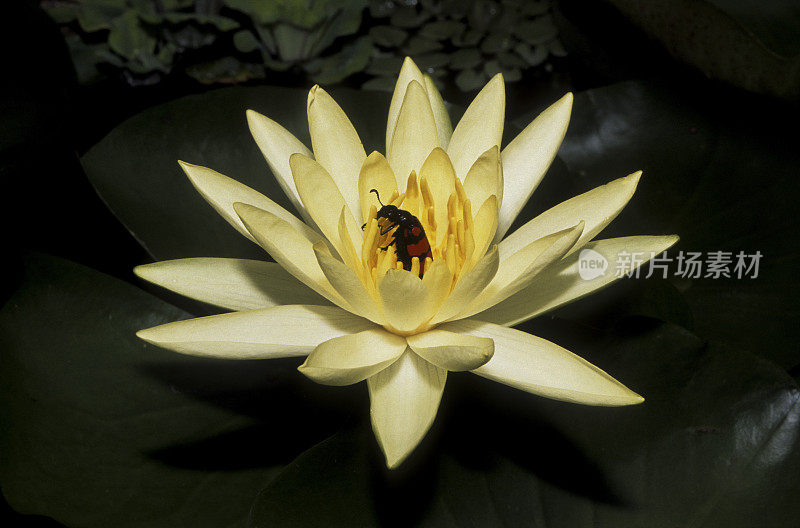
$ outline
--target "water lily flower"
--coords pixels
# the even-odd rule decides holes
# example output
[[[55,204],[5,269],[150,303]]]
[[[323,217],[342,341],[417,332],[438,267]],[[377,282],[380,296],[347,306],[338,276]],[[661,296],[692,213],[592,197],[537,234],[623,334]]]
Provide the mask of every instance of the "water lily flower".
[[[365,152],[354,126],[332,97],[317,85],[309,91],[307,106],[311,150],[276,122],[251,110],[246,113],[250,129],[274,176],[301,216],[302,220],[258,192],[211,169],[182,162],[181,166],[202,196],[240,233],[262,247],[276,262],[220,258],[189,258],[138,266],[135,271],[142,278],[186,296],[229,309],[234,312],[170,323],[138,332],[140,339],[185,354],[235,359],[307,357],[298,370],[319,384],[346,385],[366,380],[370,394],[372,427],[390,468],[399,465],[421,441],[434,420],[449,371],[466,371],[544,397],[589,405],[618,406],[640,403],[644,399],[597,367],[553,343],[509,327],[601,289],[641,262],[623,263],[623,254],[658,255],[678,240],[676,236],[640,236],[592,240],[619,213],[634,193],[641,172],[610,182],[549,209],[506,237],[506,232],[550,165],[566,132],[573,98],[569,93],[549,107],[501,151],[505,99],[503,77],[498,74],[479,92],[454,129],[442,99],[430,78],[406,58],[390,104],[386,133],[386,155]],[[384,205],[396,207],[419,222],[415,250],[403,255],[401,244],[414,234],[379,214]],[[586,281],[579,276],[579,249],[588,248],[607,259],[609,271]]]

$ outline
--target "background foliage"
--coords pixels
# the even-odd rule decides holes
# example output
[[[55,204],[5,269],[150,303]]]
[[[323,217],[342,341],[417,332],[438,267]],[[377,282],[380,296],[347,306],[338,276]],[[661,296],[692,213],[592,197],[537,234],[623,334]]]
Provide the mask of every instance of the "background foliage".
[[[185,74],[203,84],[239,83],[254,79],[272,82],[287,70],[318,83],[337,83],[357,73],[366,89],[392,90],[394,73],[406,54],[415,58],[421,68],[433,72],[440,83],[446,77],[463,91],[477,89],[490,76],[502,71],[509,83],[519,80],[523,70],[543,65],[550,54],[560,57],[566,53],[557,38],[549,1],[439,0],[285,0],[262,2],[239,0],[43,0],[42,5],[64,31],[82,83],[95,81],[102,75],[119,75],[130,85],[153,84],[166,75]]]
[[[361,20],[355,29],[331,4],[299,12],[288,2],[268,12],[249,11],[249,2],[122,2],[96,0],[82,20],[71,1],[58,28],[35,1],[8,3],[0,32],[13,81],[0,87],[0,175],[8,198],[0,213],[13,271],[1,285],[4,303],[0,316],[0,487],[10,505],[1,515],[9,526],[429,526],[787,527],[796,525],[800,442],[800,398],[797,216],[796,90],[791,83],[797,48],[793,3],[719,0],[692,3],[714,7],[698,46],[682,32],[661,32],[687,3],[650,3],[561,0],[548,14],[521,13],[516,2],[471,2],[466,10],[445,2],[353,4]],[[508,90],[506,143],[541,109],[569,89],[577,92],[570,129],[558,157],[518,222],[562,200],[638,168],[645,170],[637,195],[603,236],[675,232],[683,237],[674,251],[760,250],[764,255],[758,280],[661,279],[629,280],[521,327],[563,345],[608,370],[648,398],[643,406],[624,409],[588,408],[544,400],[469,375],[451,376],[434,428],[408,462],[395,472],[386,471],[368,425],[367,397],[363,387],[332,388],[316,385],[296,373],[296,360],[234,363],[183,357],[144,345],[132,335],[137,328],[215,311],[136,281],[130,268],[156,258],[214,255],[263,257],[198,198],[173,161],[177,158],[212,166],[280,200],[284,200],[248,133],[242,111],[249,106],[274,117],[307,142],[303,110],[307,89],[324,62],[360,39],[372,47],[367,63],[332,90],[371,149],[381,147],[388,94],[353,90],[365,83],[384,84],[390,61],[419,43],[442,47],[418,53],[417,58],[448,54],[441,80],[450,101],[466,103],[454,79],[464,71],[484,76],[486,63],[523,44],[538,48],[503,13],[535,21],[547,16],[568,54],[545,67],[525,68]],[[241,75],[246,85],[214,90],[188,76],[188,67],[230,57],[237,56],[234,73],[245,63],[263,68],[264,78]],[[77,83],[80,63],[64,42],[75,37],[117,59],[99,62],[101,77],[91,85]],[[460,71],[454,58],[462,49],[477,49],[481,62]],[[749,67],[763,52],[782,57],[781,68]],[[506,39],[495,54],[488,43],[500,32]],[[378,40],[394,28],[395,41]],[[109,27],[87,32],[92,22]],[[314,44],[332,42],[310,54]]]

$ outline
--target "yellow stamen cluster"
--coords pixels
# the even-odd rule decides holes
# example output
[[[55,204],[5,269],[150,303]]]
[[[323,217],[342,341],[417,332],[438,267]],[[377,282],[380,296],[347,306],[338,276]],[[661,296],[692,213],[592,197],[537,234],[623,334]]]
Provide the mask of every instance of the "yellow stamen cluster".
[[[472,267],[477,259],[475,253],[473,214],[470,201],[466,196],[461,182],[454,177],[455,192],[451,193],[447,201],[447,223],[443,226],[437,225],[436,217],[437,213],[433,195],[429,184],[424,177],[418,179],[415,172],[411,172],[407,182],[406,192],[399,194],[395,191],[386,203],[408,211],[420,220],[431,248],[431,256],[421,263],[419,257],[413,257],[410,272],[416,275],[422,275],[431,268],[433,261],[441,259],[445,262],[452,278],[451,288],[462,275]],[[374,204],[370,208],[364,234],[361,251],[361,264],[374,285],[382,278],[389,269],[403,269],[403,263],[398,260],[394,244],[389,245],[393,240],[396,228],[392,229],[386,219],[377,220],[377,208]]]

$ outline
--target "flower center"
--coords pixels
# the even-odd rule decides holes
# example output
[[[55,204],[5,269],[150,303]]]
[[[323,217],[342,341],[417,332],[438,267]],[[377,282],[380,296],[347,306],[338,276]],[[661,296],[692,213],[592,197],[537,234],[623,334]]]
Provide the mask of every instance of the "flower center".
[[[419,178],[413,170],[407,180],[406,192],[399,194],[394,192],[381,210],[383,214],[374,205],[370,207],[361,249],[361,261],[367,278],[373,288],[389,269],[406,269],[422,278],[436,260],[442,260],[446,265],[451,277],[451,289],[459,278],[474,265],[475,250],[473,217],[470,203],[459,180],[454,178],[454,192],[447,194],[441,188],[433,189],[425,177]],[[397,214],[386,215],[386,205],[397,209]]]

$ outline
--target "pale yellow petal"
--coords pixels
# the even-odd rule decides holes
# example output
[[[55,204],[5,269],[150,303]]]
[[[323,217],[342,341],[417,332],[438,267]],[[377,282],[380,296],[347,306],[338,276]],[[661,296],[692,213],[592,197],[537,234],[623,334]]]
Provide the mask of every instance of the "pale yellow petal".
[[[367,379],[371,403],[371,422],[378,442],[385,456],[388,468],[394,468],[403,462],[424,437],[435,418],[446,380],[447,371],[426,361],[411,351],[407,351],[389,367]]]
[[[388,153],[394,132],[399,113],[403,103],[408,85],[413,81],[417,81],[421,86],[425,86],[425,82],[422,73],[410,57],[406,57],[399,73],[391,101],[387,119],[386,140],[385,145]]]
[[[444,259],[437,259],[432,262],[429,268],[425,270],[422,280],[428,291],[431,299],[433,309],[437,311],[442,304],[450,294],[453,278],[452,274]]]
[[[229,313],[174,322],[136,332],[137,336],[154,345],[184,354],[232,359],[252,359],[300,356],[308,354],[319,344],[330,339],[374,328],[373,323],[336,307],[324,306],[290,305],[256,310]]]
[[[435,148],[427,156],[419,172],[421,182],[425,181],[430,189],[434,205],[434,216],[436,223],[436,241],[431,241],[432,246],[439,246],[447,232],[448,218],[447,202],[450,197],[455,191],[455,181],[456,175],[449,157],[443,149]]]
[[[238,231],[251,240],[256,241],[245,227],[233,208],[233,204],[237,202],[248,204],[271,213],[293,226],[297,231],[313,242],[321,240],[319,234],[269,198],[255,190],[235,180],[208,168],[179,161],[179,164],[186,174],[192,184],[209,204]]]
[[[583,220],[585,224],[584,231],[572,251],[576,251],[595,236],[619,214],[634,194],[642,171],[638,171],[574,197],[551,208],[531,220],[515,231],[499,243],[501,259],[518,251],[533,241],[554,232],[571,227],[578,221]]]
[[[459,279],[449,296],[441,306],[431,320],[431,324],[436,324],[456,317],[467,309],[480,292],[491,282],[498,269],[499,261],[497,247],[493,246],[491,250],[482,257],[474,267]]]
[[[469,106],[455,128],[447,148],[447,152],[451,159],[459,178],[463,180],[467,172],[479,156],[491,147],[501,145],[504,120],[505,104],[505,92],[502,74],[496,74],[478,94]]]
[[[328,301],[295,278],[276,263],[243,259],[223,258],[188,258],[158,262],[139,266],[133,269],[137,276],[152,283],[193,299],[236,311],[271,307],[276,305],[295,304],[328,305]]]
[[[482,311],[496,304],[527,287],[535,278],[540,273],[550,265],[561,260],[571,249],[580,237],[585,225],[581,222],[571,228],[554,233],[533,242],[515,254],[510,256],[504,260],[500,260],[498,270],[492,281],[460,315],[466,317]]]
[[[373,188],[377,190],[382,201],[386,203],[393,193],[398,192],[397,182],[394,174],[388,162],[384,156],[375,150],[367,157],[362,166],[359,175],[358,188],[362,214],[362,221],[366,223],[371,205],[375,205],[377,209],[381,208],[378,198],[375,194],[370,192]]]
[[[450,371],[463,371],[475,369],[487,363],[491,358],[494,352],[494,344],[491,339],[456,333],[437,328],[426,332],[406,337],[407,341],[410,348],[424,359],[437,366]]]
[[[309,126],[314,156],[316,160],[328,173],[335,183],[354,217],[361,218],[361,213],[357,189],[359,171],[366,157],[366,154],[358,134],[347,116],[338,104],[320,86],[314,86],[309,93],[307,107]],[[303,194],[298,188],[299,195],[303,200]]]
[[[426,286],[419,277],[405,270],[390,269],[378,283],[378,291],[381,297],[383,310],[389,325],[400,332],[411,332],[421,326],[431,315],[431,298]]]
[[[248,123],[251,133],[277,181],[296,209],[303,214],[304,208],[296,189],[289,165],[289,159],[292,154],[299,153],[311,157],[312,153],[302,142],[280,125],[271,119],[253,110],[247,110],[246,114]]]
[[[475,205],[482,204],[492,195],[496,196],[499,209],[502,210],[503,182],[503,169],[501,164],[499,147],[493,146],[479,157],[468,171],[463,183],[465,193],[470,202]]]
[[[450,117],[442,97],[430,76],[424,75],[425,86],[435,119],[437,130],[439,147],[446,149],[448,145],[453,132],[453,128],[451,122]]]
[[[317,245],[314,249],[319,265],[329,282],[347,303],[352,312],[381,325],[385,322],[380,308],[375,300],[367,291],[363,283],[352,269],[329,254],[322,245]]]
[[[406,349],[406,339],[379,328],[374,328],[357,333],[334,338],[318,345],[298,370],[311,379],[319,383],[329,385],[349,385],[362,381],[386,368],[400,357]]]
[[[347,207],[345,218],[353,247],[361,247],[361,232],[339,188],[324,167],[315,160],[296,153],[290,160],[290,164],[298,191],[305,207],[321,231],[334,247],[340,255],[345,256],[345,247],[344,242],[340,237],[338,228],[340,215],[343,208]]]
[[[485,322],[472,320],[463,320],[443,325],[442,329],[492,339],[494,343],[494,355],[490,361],[472,372],[489,379],[535,394],[549,398],[588,405],[609,406],[621,406],[641,403],[644,399],[599,368],[556,344],[524,332]]]
[[[498,209],[497,204],[497,199],[493,194],[483,203],[477,212],[474,217],[474,239],[475,249],[473,259],[476,261],[484,255],[492,242],[497,225],[497,213]]]
[[[542,179],[555,156],[564,137],[569,123],[573,97],[568,93],[538,116],[503,149],[501,157],[503,166],[505,200],[500,209],[500,218],[495,242],[501,240]]]
[[[652,255],[659,255],[678,241],[678,236],[636,236],[593,241],[585,245],[581,251],[573,254],[544,270],[527,287],[500,303],[474,316],[479,319],[509,326],[518,324],[546,312],[590,294],[612,283],[640,265],[649,261]],[[581,277],[581,262],[583,262],[584,275],[590,277],[593,273],[586,263],[607,261],[606,270],[594,277],[585,279]],[[635,263],[633,257],[636,253],[642,258]]]
[[[343,299],[330,284],[319,266],[314,249],[315,245],[286,222],[271,213],[246,204],[236,203],[234,207],[236,212],[260,246],[265,249],[275,261],[296,278],[322,296],[340,306],[344,304]],[[324,241],[316,242],[317,246],[324,246]]]
[[[438,135],[432,110],[425,90],[419,82],[412,81],[406,90],[403,104],[398,115],[397,121],[387,154],[387,159],[394,172],[399,189],[404,189],[409,175],[413,171],[418,172],[429,153],[438,146]]]

